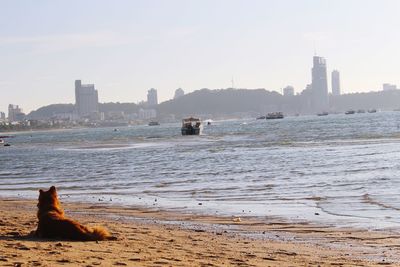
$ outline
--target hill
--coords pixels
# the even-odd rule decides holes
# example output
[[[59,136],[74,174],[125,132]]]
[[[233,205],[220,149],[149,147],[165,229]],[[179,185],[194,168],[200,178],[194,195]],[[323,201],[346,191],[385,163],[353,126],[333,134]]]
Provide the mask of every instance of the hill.
[[[252,90],[244,89],[219,89],[215,90],[205,89],[201,89],[185,95],[179,98],[163,102],[164,103],[159,104],[157,109],[160,114],[173,114],[177,116],[183,116],[201,114],[210,114],[215,116],[222,115],[227,115],[237,113],[257,113],[264,112],[268,110],[279,110],[283,103],[283,96],[276,92],[271,92],[264,89],[256,89]]]

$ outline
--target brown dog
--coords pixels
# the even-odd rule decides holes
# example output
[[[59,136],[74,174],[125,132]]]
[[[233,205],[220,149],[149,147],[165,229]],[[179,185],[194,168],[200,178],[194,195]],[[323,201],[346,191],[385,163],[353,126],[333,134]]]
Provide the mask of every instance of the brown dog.
[[[52,185],[48,191],[39,190],[40,194],[39,195],[38,211],[37,215],[39,220],[38,227],[35,233],[36,237],[47,238],[57,238],[86,241],[91,240],[100,240],[113,239],[110,235],[107,230],[99,227],[89,228],[77,222],[64,217],[64,213],[57,196],[56,188]]]

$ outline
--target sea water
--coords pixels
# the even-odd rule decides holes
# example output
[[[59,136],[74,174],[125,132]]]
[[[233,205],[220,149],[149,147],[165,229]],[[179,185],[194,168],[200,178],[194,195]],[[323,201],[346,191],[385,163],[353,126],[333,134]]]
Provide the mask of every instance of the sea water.
[[[181,136],[179,123],[156,126],[139,126],[115,128],[78,129],[57,131],[16,133],[14,138],[6,140],[11,143],[11,147],[0,147],[0,197],[12,197],[37,198],[39,189],[45,189],[53,185],[57,187],[62,200],[74,201],[97,202],[147,208],[170,209],[198,214],[246,216],[254,216],[266,222],[271,218],[280,218],[291,221],[307,221],[338,226],[353,226],[377,229],[391,228],[400,229],[400,112],[381,112],[350,115],[336,114],[321,117],[315,116],[288,117],[281,120],[236,120],[215,122],[205,126],[201,136]]]

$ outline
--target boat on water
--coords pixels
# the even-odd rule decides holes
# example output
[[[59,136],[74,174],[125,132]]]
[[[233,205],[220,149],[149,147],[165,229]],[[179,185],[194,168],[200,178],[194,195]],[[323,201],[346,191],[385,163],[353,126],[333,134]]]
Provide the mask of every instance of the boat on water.
[[[322,113],[318,113],[317,116],[326,116],[330,114],[327,112],[320,112]]]
[[[346,115],[350,115],[355,114],[355,111],[353,110],[349,110],[345,112]]]
[[[161,124],[157,121],[150,121],[148,124],[148,126],[157,126]]]
[[[361,109],[357,110],[357,113],[365,113],[365,110]]]
[[[266,119],[283,119],[284,117],[283,113],[281,112],[271,112],[273,113],[269,113],[266,115]]]
[[[10,146],[10,144],[5,142],[4,139],[7,138],[12,138],[15,136],[0,136],[0,145],[6,146]]]
[[[201,134],[202,126],[201,120],[198,118],[190,117],[182,120],[182,124],[181,131],[182,135],[199,135]]]
[[[368,113],[375,113],[378,111],[375,109],[370,109],[369,108]]]
[[[257,120],[266,119],[266,116],[260,116],[256,118]]]

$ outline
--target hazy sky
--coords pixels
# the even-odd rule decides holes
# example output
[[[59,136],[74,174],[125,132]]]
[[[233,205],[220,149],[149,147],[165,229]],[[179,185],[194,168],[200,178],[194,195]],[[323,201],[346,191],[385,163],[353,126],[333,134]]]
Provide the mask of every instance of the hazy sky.
[[[311,65],[315,47],[319,55],[327,59],[329,76],[333,69],[340,70],[342,87],[345,92],[380,90],[384,82],[400,84],[400,0],[263,0],[259,1],[209,0],[154,1],[114,0],[34,0],[0,0],[0,111],[6,111],[8,103],[18,104],[27,112],[49,103],[74,103],[74,79],[82,79],[83,83],[94,83],[99,91],[99,102],[137,102],[146,98],[147,90],[152,87],[157,88],[160,101],[172,98],[175,89],[181,87],[187,92],[202,88],[230,88],[233,75],[236,88],[265,88],[269,90],[278,90],[287,85],[293,85],[298,93],[311,81]]]

